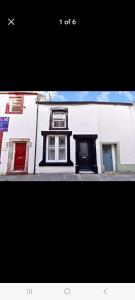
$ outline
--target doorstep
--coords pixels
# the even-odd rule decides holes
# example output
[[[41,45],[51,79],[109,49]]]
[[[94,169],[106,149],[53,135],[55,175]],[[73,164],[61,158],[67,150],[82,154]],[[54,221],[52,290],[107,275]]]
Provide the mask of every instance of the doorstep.
[[[112,174],[113,175],[117,175],[118,173],[114,171],[109,171],[111,172],[105,172],[101,174],[105,174],[108,175],[106,174],[110,175]]]
[[[29,175],[28,172],[24,171],[10,171],[12,172],[8,172],[5,174],[6,176],[11,175]]]
[[[96,174],[92,171],[79,171],[79,174]]]

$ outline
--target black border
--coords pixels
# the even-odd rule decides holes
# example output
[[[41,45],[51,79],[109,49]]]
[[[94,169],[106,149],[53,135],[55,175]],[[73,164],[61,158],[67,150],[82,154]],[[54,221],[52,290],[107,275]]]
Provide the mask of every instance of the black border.
[[[4,201],[1,201],[1,228],[1,282],[89,282],[135,282],[134,268],[135,264],[134,255],[134,197],[129,197],[129,194],[134,195],[134,182],[46,182],[0,182],[1,190],[1,196]],[[64,193],[64,198],[59,196]],[[11,197],[14,192],[14,199]],[[5,201],[5,191],[7,196]]]
[[[42,166],[72,166],[74,165],[72,161],[70,159],[70,136],[72,135],[72,131],[41,131],[41,135],[43,136],[43,158],[41,162],[39,164],[40,168]],[[47,135],[63,135],[63,134],[67,136],[67,162],[46,162],[46,139]]]

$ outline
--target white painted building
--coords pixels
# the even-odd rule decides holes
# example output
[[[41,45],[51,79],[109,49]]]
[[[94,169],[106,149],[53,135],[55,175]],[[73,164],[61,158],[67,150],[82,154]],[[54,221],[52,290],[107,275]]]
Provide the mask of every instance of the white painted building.
[[[135,112],[133,104],[126,103],[94,102],[58,102],[46,101],[45,96],[35,92],[0,92],[0,175],[10,174],[59,173],[68,173],[91,172],[99,173],[112,171],[117,172],[135,172]]]
[[[81,102],[43,102],[38,103],[38,125],[37,144],[36,167],[36,173],[68,173],[91,172],[99,173],[112,171],[123,172],[135,172],[135,112],[133,104],[125,103]]]
[[[35,144],[36,122],[36,111],[37,107],[36,103],[38,94],[33,92],[1,92],[0,95],[0,175],[10,174],[14,174],[34,173]]]

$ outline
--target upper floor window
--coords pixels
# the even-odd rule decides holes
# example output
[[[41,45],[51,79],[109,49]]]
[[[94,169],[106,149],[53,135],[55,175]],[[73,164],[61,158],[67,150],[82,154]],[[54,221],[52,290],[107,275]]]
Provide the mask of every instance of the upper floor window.
[[[65,128],[66,126],[66,116],[65,112],[53,112],[53,128]]]
[[[12,114],[10,113],[15,114],[22,114],[23,112],[23,100],[24,102],[23,96],[12,96],[10,97],[9,98],[9,103],[7,103],[6,108],[6,112],[4,113]]]
[[[51,109],[50,120],[50,129],[68,129],[68,110],[66,109]]]

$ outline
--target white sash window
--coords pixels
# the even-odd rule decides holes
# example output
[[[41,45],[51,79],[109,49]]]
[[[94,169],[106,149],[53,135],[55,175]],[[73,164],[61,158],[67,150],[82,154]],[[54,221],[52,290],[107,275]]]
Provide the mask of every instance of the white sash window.
[[[67,160],[67,136],[65,135],[56,135],[58,136],[52,135],[48,135],[47,138],[46,161],[49,162],[66,162]]]
[[[53,112],[53,116],[52,125],[53,128],[65,128],[66,126],[66,113],[64,112]]]

